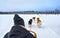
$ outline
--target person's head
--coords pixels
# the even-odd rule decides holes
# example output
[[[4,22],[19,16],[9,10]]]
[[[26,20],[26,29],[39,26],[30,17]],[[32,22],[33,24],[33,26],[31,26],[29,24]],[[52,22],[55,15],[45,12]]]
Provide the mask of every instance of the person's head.
[[[32,18],[35,20],[35,17]]]
[[[14,21],[14,25],[18,26],[22,25],[20,26],[25,26],[24,23],[24,22],[23,18],[19,17],[16,13],[13,19]]]

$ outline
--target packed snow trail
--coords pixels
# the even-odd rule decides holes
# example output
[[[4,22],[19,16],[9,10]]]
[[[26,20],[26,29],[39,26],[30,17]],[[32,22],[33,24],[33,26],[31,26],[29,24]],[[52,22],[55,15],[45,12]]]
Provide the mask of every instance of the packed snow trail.
[[[38,28],[37,25],[33,25],[31,29],[35,32],[36,32],[37,36],[37,38],[59,38],[59,35],[50,28],[44,25],[41,26],[41,28]],[[31,28],[27,27],[28,30]]]
[[[42,23],[41,28],[38,28],[36,24],[33,24],[32,28],[31,29],[36,32],[37,34],[37,38],[60,38],[60,15],[47,15],[41,14],[43,15],[31,14],[25,14],[27,15],[23,14],[25,15],[21,14],[19,16],[23,18],[25,22],[26,27],[25,25],[26,29],[30,30],[28,29],[30,29],[28,26],[29,26],[27,22],[29,22],[27,21],[33,17],[40,17],[43,21],[43,25]],[[13,20],[14,14],[7,14],[9,15],[4,14],[2,15],[0,15],[0,38],[3,38],[6,33],[10,31],[11,28],[14,24]]]

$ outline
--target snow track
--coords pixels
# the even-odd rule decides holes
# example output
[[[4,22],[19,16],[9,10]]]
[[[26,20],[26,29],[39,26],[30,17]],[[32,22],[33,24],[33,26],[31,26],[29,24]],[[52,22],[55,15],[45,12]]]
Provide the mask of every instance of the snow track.
[[[60,24],[60,20],[58,19],[60,19],[60,15],[45,15],[41,14],[43,15],[32,14],[28,14],[24,15],[20,14],[18,15],[23,18],[25,22],[26,28],[27,30],[31,29],[28,27],[29,25],[28,24],[28,20],[33,17],[35,16],[36,17],[40,17],[41,18],[43,22],[41,26],[41,28],[38,28],[36,24],[31,27],[33,28],[30,28],[37,33],[37,38],[60,38],[60,33],[59,35],[60,31],[60,26],[59,28]],[[0,15],[0,38],[4,38],[2,37],[10,30],[14,23],[13,22],[13,18],[14,14],[10,15],[12,14],[7,15],[3,14],[5,15]],[[56,20],[56,21],[55,22],[55,20]],[[55,29],[56,29],[56,30],[55,31]]]

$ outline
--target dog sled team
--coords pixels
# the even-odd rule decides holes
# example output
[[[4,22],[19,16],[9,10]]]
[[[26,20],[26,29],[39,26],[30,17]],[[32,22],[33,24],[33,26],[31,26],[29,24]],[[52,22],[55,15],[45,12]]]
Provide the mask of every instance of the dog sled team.
[[[40,28],[42,23],[42,21],[39,17],[35,18],[37,17],[31,17],[33,18],[28,21],[28,22],[30,29],[32,26],[33,25],[37,25],[38,28]]]

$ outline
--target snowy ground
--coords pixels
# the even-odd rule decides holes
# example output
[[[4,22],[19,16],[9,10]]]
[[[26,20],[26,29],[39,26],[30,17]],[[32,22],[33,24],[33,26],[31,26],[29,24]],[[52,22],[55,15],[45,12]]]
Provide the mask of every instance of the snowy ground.
[[[26,15],[19,14],[19,16],[20,16],[24,19],[26,27],[26,29],[28,29],[29,31],[28,23],[27,23],[30,18],[35,17],[40,17],[42,19],[42,23],[41,28],[38,28],[36,24],[32,26],[32,30],[36,32],[37,34],[37,38],[60,38],[60,22],[59,18],[60,20],[60,15],[51,15],[39,14],[40,15],[34,14],[27,14],[29,15],[25,14]],[[11,28],[14,24],[13,25],[13,20],[14,14],[6,14],[8,15],[5,14],[1,15],[0,13],[0,38],[4,38],[3,37]]]

